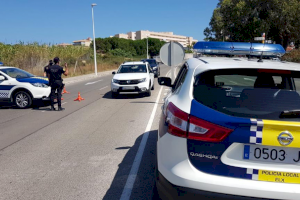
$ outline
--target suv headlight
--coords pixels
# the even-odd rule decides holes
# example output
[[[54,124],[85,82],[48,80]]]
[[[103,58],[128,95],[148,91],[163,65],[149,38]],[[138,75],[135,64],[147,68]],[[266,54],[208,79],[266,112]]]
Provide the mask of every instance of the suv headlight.
[[[34,86],[37,87],[48,88],[49,86],[45,84],[41,83],[30,83]]]
[[[113,83],[119,83],[119,80],[115,79],[112,79]]]
[[[144,79],[139,79],[138,82],[139,83],[145,82],[146,80],[146,78],[142,78]]]

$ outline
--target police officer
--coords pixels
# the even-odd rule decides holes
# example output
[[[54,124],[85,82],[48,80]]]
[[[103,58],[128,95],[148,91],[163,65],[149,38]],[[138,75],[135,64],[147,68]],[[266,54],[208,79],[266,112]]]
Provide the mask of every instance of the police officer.
[[[51,60],[49,60],[49,64],[48,65],[44,67],[44,77],[48,77],[47,72],[49,67],[53,65],[53,61]]]
[[[50,66],[47,71],[47,73],[49,80],[49,84],[51,87],[51,109],[52,111],[55,110],[54,105],[54,101],[56,94],[55,94],[57,90],[57,94],[58,110],[61,111],[65,109],[61,107],[61,100],[63,83],[62,80],[62,75],[63,73],[66,77],[68,74],[68,70],[67,63],[65,63],[65,70],[60,66],[59,65],[60,59],[57,57],[55,57],[53,61],[54,61],[54,65]]]

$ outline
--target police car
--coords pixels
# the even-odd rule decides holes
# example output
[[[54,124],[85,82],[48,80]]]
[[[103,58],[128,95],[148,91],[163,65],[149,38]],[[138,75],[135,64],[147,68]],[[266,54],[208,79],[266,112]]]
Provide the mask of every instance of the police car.
[[[6,102],[10,102],[15,104],[19,108],[27,108],[31,106],[34,100],[49,100],[49,96],[52,89],[48,86],[48,79],[43,77],[38,77],[20,69],[13,67],[0,66],[0,103]]]
[[[113,72],[112,74],[114,74],[113,78],[111,82],[111,86],[112,96],[115,97],[120,93],[135,93],[139,94],[143,93],[147,95],[147,96],[151,96],[151,90],[154,90],[154,73],[148,62],[126,62],[121,65],[120,66],[117,72]]]
[[[170,78],[162,77],[158,79],[160,84],[171,87],[172,92],[165,100],[159,128],[157,147],[157,177],[156,184],[159,195],[163,199],[200,199],[204,197],[216,199],[300,199],[300,77],[300,64],[285,62],[262,58],[266,57],[270,58],[284,55],[284,49],[279,45],[269,45],[245,43],[233,43],[199,42],[194,47],[203,56],[189,59],[181,68],[175,81],[172,85]],[[228,57],[205,56],[206,54],[217,55],[222,54]],[[242,54],[248,57],[233,56]]]

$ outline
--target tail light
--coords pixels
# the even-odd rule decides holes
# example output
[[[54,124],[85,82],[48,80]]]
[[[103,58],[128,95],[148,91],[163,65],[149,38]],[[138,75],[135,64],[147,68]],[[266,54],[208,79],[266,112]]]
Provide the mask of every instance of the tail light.
[[[233,130],[214,124],[200,119],[193,116],[190,116],[188,139],[192,139],[197,140],[211,142],[220,142],[224,140]]]
[[[168,132],[176,136],[183,137],[187,137],[187,133],[188,121],[189,115],[186,113],[177,108],[173,103],[169,103],[166,114],[166,121],[168,124]]]
[[[166,121],[168,125],[168,133],[176,136],[183,137],[190,139],[203,141],[210,142],[220,142],[224,140],[233,130],[217,125],[195,117],[188,114],[182,111],[178,108],[172,103],[169,103],[166,114]]]

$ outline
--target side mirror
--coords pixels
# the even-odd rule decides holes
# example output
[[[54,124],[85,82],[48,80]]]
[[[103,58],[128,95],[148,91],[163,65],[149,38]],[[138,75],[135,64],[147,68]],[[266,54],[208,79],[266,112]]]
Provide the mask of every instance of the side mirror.
[[[113,75],[117,73],[115,71],[111,73],[113,74]]]
[[[159,85],[163,85],[168,87],[172,87],[172,82],[171,78],[167,77],[159,77],[158,80]]]
[[[0,76],[0,81],[6,80],[5,79],[5,77],[1,75]]]

